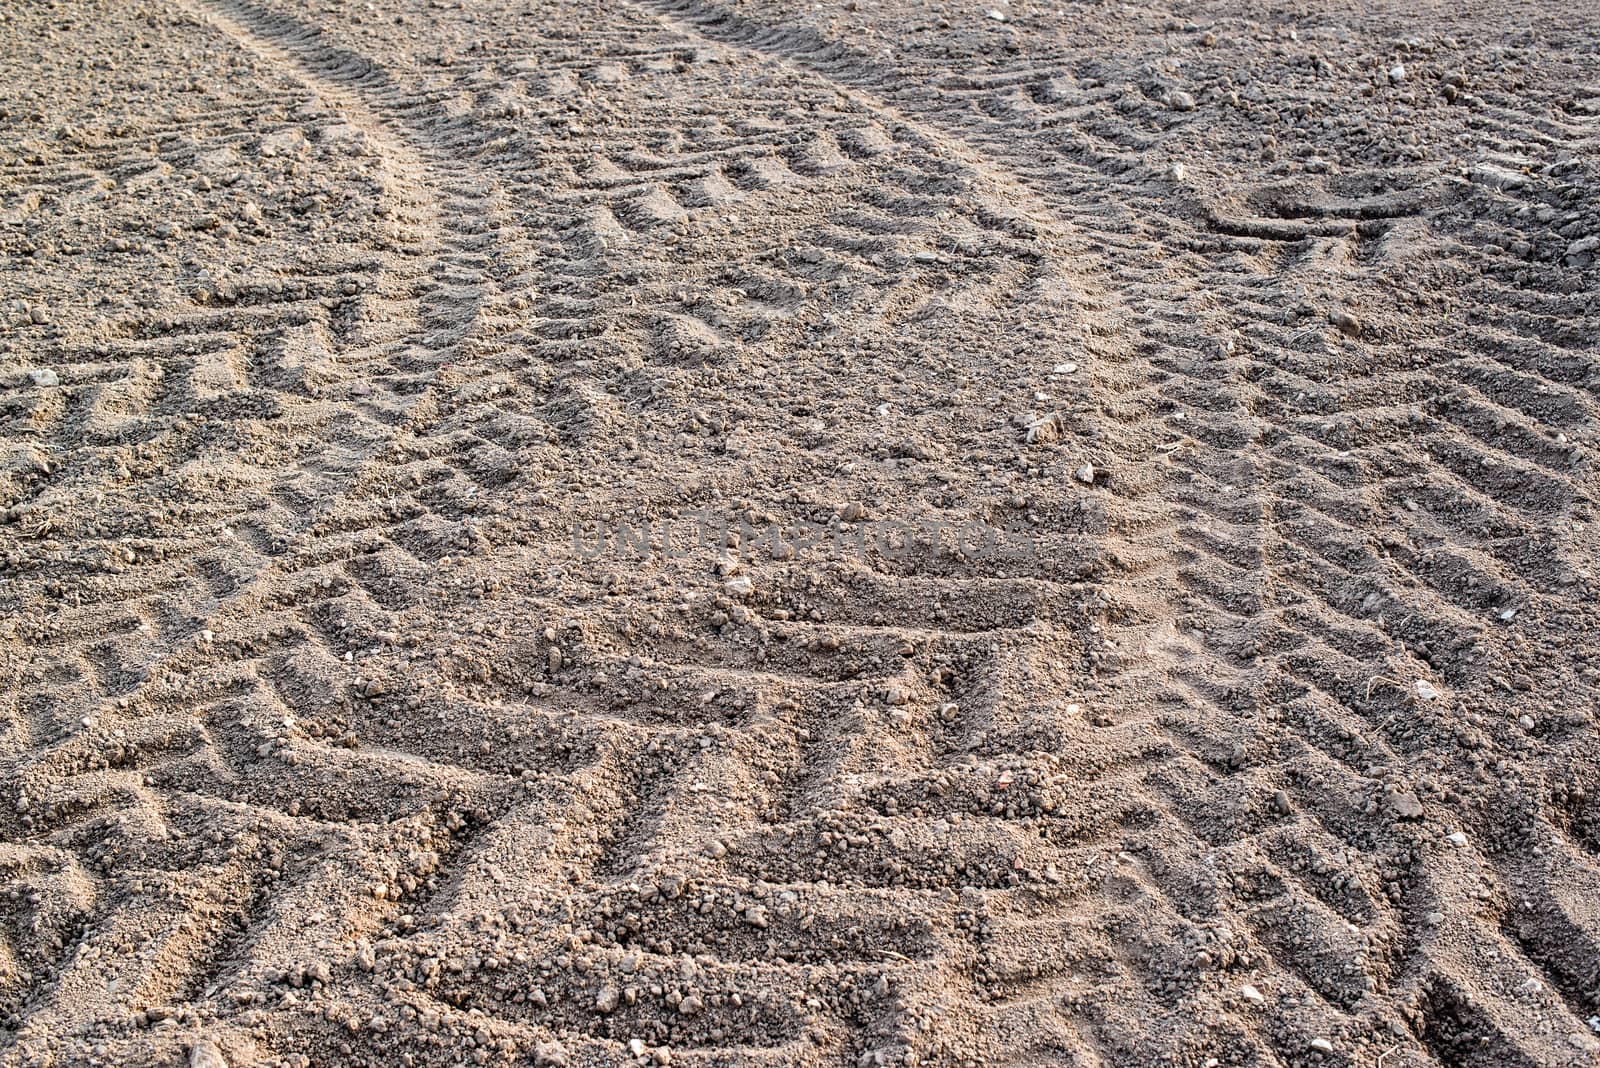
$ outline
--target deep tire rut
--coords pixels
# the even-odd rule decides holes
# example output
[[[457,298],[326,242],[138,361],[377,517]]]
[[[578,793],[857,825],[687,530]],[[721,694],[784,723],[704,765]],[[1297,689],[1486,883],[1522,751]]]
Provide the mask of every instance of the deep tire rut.
[[[6,813],[0,817],[0,1063],[167,1062],[211,1041],[235,1064],[1148,1065],[1578,1064],[1593,1056],[1600,830],[1592,700],[1594,567],[1595,287],[1600,90],[1579,15],[1551,18],[1553,67],[1539,72],[1476,33],[1407,44],[1400,78],[1362,49],[1400,24],[1363,8],[1342,35],[1313,13],[1280,36],[1233,13],[1073,10],[1081,37],[1038,11],[959,12],[679,0],[331,7],[286,0],[189,0],[97,15],[72,47],[127,58],[105,76],[144,111],[108,118],[106,99],[70,77],[35,95],[71,125],[0,158],[23,341],[1,347]],[[76,298],[46,265],[78,244],[96,251]],[[1422,117],[1406,141],[1361,126],[1378,112]],[[1229,57],[1271,52],[1273,98]]]

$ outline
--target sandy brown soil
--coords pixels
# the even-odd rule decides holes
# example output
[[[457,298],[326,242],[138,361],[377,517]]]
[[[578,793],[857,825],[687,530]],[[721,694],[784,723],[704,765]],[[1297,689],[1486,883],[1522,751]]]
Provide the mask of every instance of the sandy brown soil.
[[[1551,1066],[1600,1062],[1600,565],[1595,434],[1600,398],[1600,12],[1591,3],[1005,4],[909,0],[24,0],[0,14],[0,1066],[989,1066],[1104,1065]]]

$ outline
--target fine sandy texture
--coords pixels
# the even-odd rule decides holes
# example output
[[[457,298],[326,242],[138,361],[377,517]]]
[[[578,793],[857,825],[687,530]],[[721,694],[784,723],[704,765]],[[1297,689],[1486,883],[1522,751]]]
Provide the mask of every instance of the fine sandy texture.
[[[961,5],[938,0],[18,0],[0,13],[0,1066],[1006,1066],[1094,1065],[1567,1066],[1600,1060],[1600,559],[1595,436],[1600,400],[1600,13],[1591,2]]]

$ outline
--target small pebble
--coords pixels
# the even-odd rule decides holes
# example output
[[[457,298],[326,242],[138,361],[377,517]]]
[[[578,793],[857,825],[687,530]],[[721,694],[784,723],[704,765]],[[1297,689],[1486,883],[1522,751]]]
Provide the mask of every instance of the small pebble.
[[[199,1039],[190,1047],[189,1068],[228,1068],[228,1062],[217,1045],[209,1039]]]
[[[1025,440],[1027,444],[1047,444],[1059,440],[1064,428],[1059,412],[1054,412],[1026,423]]]
[[[1421,818],[1424,813],[1423,804],[1412,791],[1397,791],[1387,796],[1386,802],[1390,812],[1398,818],[1412,820]]]
[[[1342,333],[1353,338],[1360,337],[1364,330],[1364,324],[1356,315],[1344,309],[1332,309],[1328,314],[1328,321]]]

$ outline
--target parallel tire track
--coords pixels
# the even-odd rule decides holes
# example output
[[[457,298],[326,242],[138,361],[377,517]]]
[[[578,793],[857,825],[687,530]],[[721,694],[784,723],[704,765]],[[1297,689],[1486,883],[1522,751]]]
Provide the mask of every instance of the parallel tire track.
[[[260,142],[274,154],[340,142],[365,154],[392,210],[289,280],[201,279],[191,305],[59,360],[65,387],[6,398],[7,592],[23,615],[1,665],[13,685],[4,753],[15,795],[0,854],[8,1064],[104,1046],[107,1056],[162,1057],[203,1034],[237,1058],[560,1064],[1563,1063],[1584,1057],[1592,984],[1594,839],[1586,719],[1548,696],[1591,677],[1558,631],[1589,618],[1572,591],[1592,579],[1590,446],[1597,401],[1584,256],[1553,245],[1555,205],[1582,204],[1594,111],[1552,118],[1489,86],[1472,112],[1536,155],[1451,174],[1429,164],[1382,169],[1338,122],[1327,140],[1371,167],[1280,181],[1252,162],[1234,186],[1204,174],[1231,120],[1189,143],[1177,77],[1118,51],[1166,16],[1130,8],[1091,45],[984,24],[1007,48],[918,24],[887,54],[843,42],[821,13],[676,0],[506,12],[477,5],[314,15],[291,1],[222,0],[180,8],[183,32],[216,28],[294,88],[294,118]],[[1013,527],[1028,553],[1000,558],[934,545],[800,551],[766,537],[647,553],[619,525],[689,528],[698,512],[759,530],[899,520]],[[243,492],[194,494],[208,526],[128,543],[129,530],[67,530],[60,452],[75,487],[147,485],[163,462]],[[159,125],[194,142],[166,155],[229,175],[253,111]],[[63,200],[163,170],[94,149],[51,156]],[[222,525],[240,544],[173,566]],[[597,556],[568,537],[585,520],[612,534]],[[185,438],[192,412],[249,428]],[[1508,691],[1538,702],[1534,727],[1504,715]],[[1426,282],[1479,301],[1442,308]],[[1329,312],[1353,292],[1363,326]],[[442,51],[407,60],[393,35]]]

